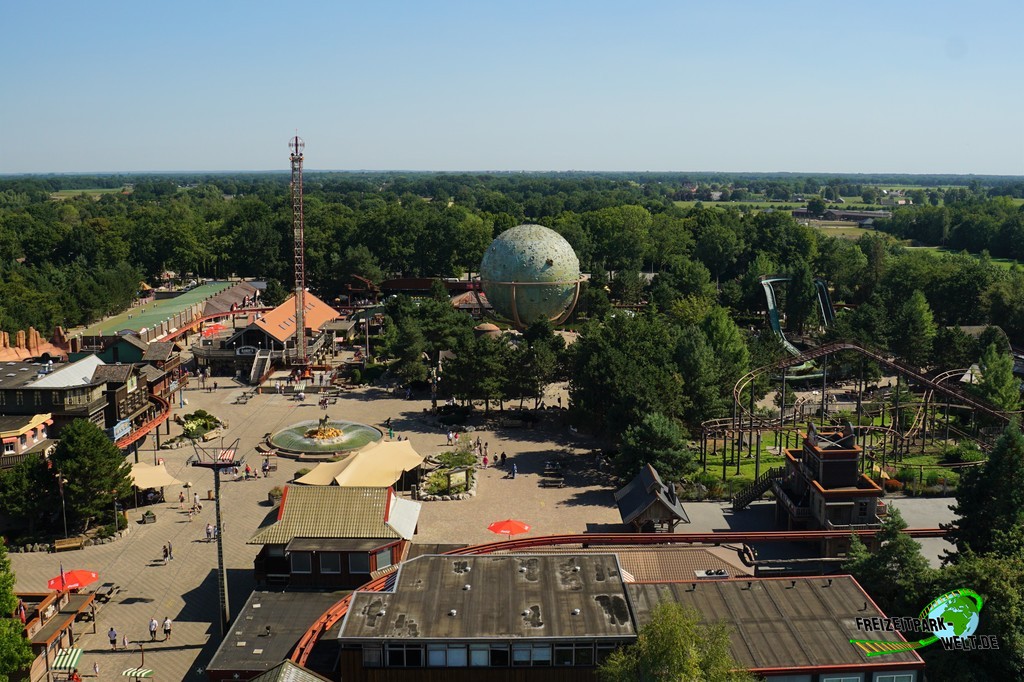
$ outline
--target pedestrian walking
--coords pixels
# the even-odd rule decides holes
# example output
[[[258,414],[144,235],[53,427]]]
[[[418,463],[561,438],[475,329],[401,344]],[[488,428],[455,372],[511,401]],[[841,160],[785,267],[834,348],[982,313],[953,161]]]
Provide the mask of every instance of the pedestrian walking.
[[[209,542],[212,540],[213,534],[213,526],[210,522],[206,526],[206,541]]]
[[[172,620],[168,617],[166,615],[163,624],[164,642],[170,639],[172,627]]]
[[[484,443],[483,450],[483,455],[485,459],[487,458],[489,454],[488,450],[489,446],[489,443]]]
[[[510,478],[515,479],[517,474],[517,466],[514,462],[512,465]]]
[[[198,494],[196,491],[193,495],[193,506],[198,508],[199,504],[199,499]]]
[[[245,480],[249,480],[251,476],[251,468],[249,464],[246,464],[244,471],[244,476]]]
[[[127,635],[128,634],[124,634],[122,638],[122,642],[123,648],[127,650],[129,645],[129,639]]]
[[[100,673],[100,666],[98,662],[99,661],[97,661],[93,663],[93,667],[94,677],[98,677]]]
[[[167,565],[166,564],[168,560],[169,553],[166,545],[164,545],[162,549],[163,560],[163,564]]]
[[[184,507],[185,496],[183,491],[179,491],[179,509],[183,509]]]
[[[448,430],[447,435],[447,445],[449,446],[453,445],[453,434],[451,430]]]
[[[482,463],[482,467],[486,469],[488,466],[488,457],[485,455],[483,458]]]
[[[270,464],[268,459],[265,459],[262,465],[263,478],[267,478],[270,470]]]
[[[173,561],[173,547],[170,541],[168,541],[166,546],[169,559]]]
[[[108,636],[111,646],[112,650],[116,650],[117,646],[117,633],[113,626],[108,630]]]
[[[156,639],[158,627],[158,622],[155,618],[151,618],[149,625],[149,629],[151,637],[151,641],[155,641]]]
[[[501,467],[504,468],[506,464],[506,459],[507,457],[505,452],[503,451],[500,456]]]
[[[394,433],[393,428],[389,427],[388,430],[388,436],[389,440],[393,440],[394,438]]]
[[[454,434],[454,442],[456,446],[458,445],[460,436],[458,431],[457,433],[457,430]]]

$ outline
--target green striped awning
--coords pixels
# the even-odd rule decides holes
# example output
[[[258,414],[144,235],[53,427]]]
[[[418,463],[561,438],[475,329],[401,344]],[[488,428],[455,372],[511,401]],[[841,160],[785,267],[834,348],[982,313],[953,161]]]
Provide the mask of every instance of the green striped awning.
[[[148,678],[153,677],[154,673],[153,669],[137,668],[132,668],[123,671],[122,676],[137,678]]]
[[[83,654],[83,650],[78,648],[63,649],[58,651],[53,662],[52,668],[56,670],[72,670],[77,667],[80,660]]]

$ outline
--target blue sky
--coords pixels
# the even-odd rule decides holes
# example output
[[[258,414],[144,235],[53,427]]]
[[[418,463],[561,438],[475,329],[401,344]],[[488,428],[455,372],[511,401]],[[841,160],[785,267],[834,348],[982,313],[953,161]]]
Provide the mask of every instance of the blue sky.
[[[637,2],[387,2],[191,2],[60,2],[0,0],[2,87],[0,97],[0,173],[287,169],[287,139],[297,130],[307,142],[307,169],[516,170],[674,170],[1024,174],[1024,2]]]

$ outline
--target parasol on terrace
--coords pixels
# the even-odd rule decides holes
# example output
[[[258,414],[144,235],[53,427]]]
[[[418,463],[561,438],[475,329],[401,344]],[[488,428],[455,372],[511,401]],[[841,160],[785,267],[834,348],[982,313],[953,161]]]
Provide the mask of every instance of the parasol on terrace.
[[[488,526],[488,530],[494,533],[509,536],[526,533],[531,529],[530,525],[521,521],[510,519],[494,522]]]

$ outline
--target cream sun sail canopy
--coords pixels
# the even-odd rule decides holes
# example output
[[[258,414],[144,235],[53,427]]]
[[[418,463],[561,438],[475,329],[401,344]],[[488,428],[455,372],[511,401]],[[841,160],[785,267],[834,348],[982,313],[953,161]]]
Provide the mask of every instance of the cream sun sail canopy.
[[[333,485],[359,487],[389,487],[400,479],[403,473],[414,469],[423,463],[424,457],[414,449],[409,441],[383,441],[352,455],[341,461],[321,463],[309,473],[295,481],[299,484],[310,485]]]

